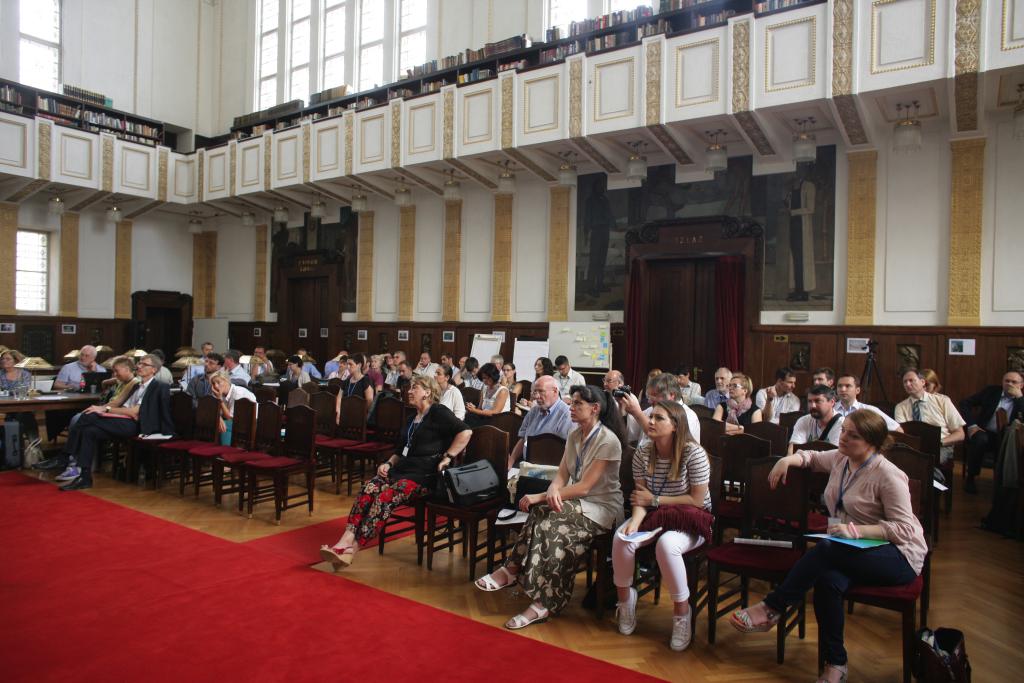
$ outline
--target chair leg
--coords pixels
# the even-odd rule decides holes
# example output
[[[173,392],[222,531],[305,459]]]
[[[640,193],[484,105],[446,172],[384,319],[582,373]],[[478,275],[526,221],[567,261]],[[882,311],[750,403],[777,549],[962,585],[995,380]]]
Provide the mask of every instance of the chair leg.
[[[253,506],[257,491],[259,479],[258,474],[251,472],[248,475],[248,492],[246,506],[247,515],[250,520],[253,516]]]
[[[718,615],[719,571],[715,565],[709,563],[707,584],[708,586],[708,644],[715,644],[716,626]]]
[[[427,552],[426,565],[428,570],[432,570],[432,565],[434,550],[434,537],[436,526],[436,512],[433,508],[429,508],[427,512],[426,532],[427,534]]]
[[[342,476],[340,468],[340,453],[336,451],[331,451],[328,456],[331,461],[332,475],[335,485],[335,495],[341,495],[341,482]]]
[[[306,472],[306,480],[308,500],[308,512],[309,516],[313,516],[314,504],[315,474],[315,463],[311,463]]]
[[[237,468],[238,491],[237,510],[239,514],[243,513],[247,490],[246,471],[244,464],[240,464]]]
[[[468,559],[469,569],[469,581],[472,582],[475,578],[475,568],[477,560],[477,548],[479,528],[479,519],[472,519],[469,531],[469,555]]]
[[[777,664],[784,664],[785,650],[785,640],[787,632],[787,618],[790,613],[790,607],[783,610],[782,618],[775,627],[777,640]]]
[[[279,471],[274,473],[273,485],[274,485],[275,522],[275,523],[280,526],[283,508],[286,502],[288,486],[288,475]]]
[[[426,505],[424,501],[418,501],[413,504],[414,510],[414,530],[417,546],[417,564],[422,566],[425,541],[425,527]]]
[[[197,457],[192,457],[192,467],[191,467],[193,482],[193,493],[195,498],[198,499],[200,491],[200,483],[202,472],[202,466],[203,464],[201,459]]]
[[[903,678],[903,683],[911,683],[911,673],[914,650],[915,622],[916,605],[912,605],[903,611],[902,620]]]

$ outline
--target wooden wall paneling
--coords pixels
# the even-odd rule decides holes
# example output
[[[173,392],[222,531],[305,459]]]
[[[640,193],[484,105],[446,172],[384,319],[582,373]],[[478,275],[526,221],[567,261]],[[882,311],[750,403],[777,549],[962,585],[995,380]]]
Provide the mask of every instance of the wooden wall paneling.
[[[15,333],[0,334],[0,345],[20,350],[25,348],[25,333],[29,331],[44,332],[53,336],[53,357],[45,359],[57,367],[63,364],[62,355],[73,349],[77,349],[86,344],[106,344],[118,352],[122,352],[128,348],[128,334],[130,321],[124,320],[66,317],[38,316],[13,316],[3,321],[15,322]],[[75,324],[75,334],[62,334],[62,325]]]

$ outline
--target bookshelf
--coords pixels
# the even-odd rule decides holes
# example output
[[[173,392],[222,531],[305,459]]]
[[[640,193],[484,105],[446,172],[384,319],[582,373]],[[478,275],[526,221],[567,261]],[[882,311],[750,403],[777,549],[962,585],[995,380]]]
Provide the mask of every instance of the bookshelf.
[[[81,90],[69,89],[77,95],[59,94],[31,87],[12,81],[0,79],[0,111],[21,116],[48,118],[57,124],[96,133],[106,132],[124,140],[151,146],[162,144],[174,145],[176,141],[167,139],[163,123],[117,110],[99,103],[95,95]]]

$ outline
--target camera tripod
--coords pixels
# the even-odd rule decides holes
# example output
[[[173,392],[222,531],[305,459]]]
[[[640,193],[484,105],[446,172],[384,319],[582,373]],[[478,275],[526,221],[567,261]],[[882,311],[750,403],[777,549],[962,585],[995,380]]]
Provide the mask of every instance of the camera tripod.
[[[875,350],[879,342],[870,339],[867,346],[868,350],[863,371],[860,380],[861,388],[866,392],[870,388],[873,377],[876,380],[880,389],[885,403],[889,403],[884,384],[877,365],[877,360]]]

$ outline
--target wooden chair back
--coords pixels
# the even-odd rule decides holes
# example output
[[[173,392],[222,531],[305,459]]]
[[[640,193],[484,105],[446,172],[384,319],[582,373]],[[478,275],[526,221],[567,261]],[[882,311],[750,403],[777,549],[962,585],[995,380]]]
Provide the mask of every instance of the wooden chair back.
[[[253,389],[253,392],[257,399],[257,403],[272,402],[276,402],[278,397],[277,389],[273,387],[266,387],[260,386]]]
[[[287,407],[290,408],[298,406],[309,406],[310,394],[302,388],[297,388],[290,391],[287,395]]]
[[[556,434],[543,434],[529,437],[528,444],[528,461],[534,464],[551,465],[556,466],[560,464],[565,451],[566,441]]]
[[[283,455],[309,462],[314,456],[316,425],[316,412],[307,405],[296,405],[288,408],[286,412],[287,424],[282,446]]]
[[[635,481],[632,470],[632,464],[636,449],[633,447],[627,446],[623,448],[619,465],[619,470],[620,490],[623,497],[623,508],[627,518],[631,512],[628,501],[635,487]]]
[[[768,421],[762,421],[744,427],[744,433],[755,436],[769,441],[771,445],[771,455],[780,456],[786,455],[788,448],[788,442],[786,430],[779,425]]]
[[[934,465],[938,467],[941,451],[941,431],[940,427],[921,421],[915,421],[911,420],[900,424],[905,433],[920,438],[920,451],[933,456],[934,460]]]
[[[220,400],[209,394],[199,398],[197,407],[195,411],[195,419],[192,439],[199,441],[214,441],[219,435]]]
[[[231,446],[247,450],[251,450],[255,434],[256,410],[256,404],[248,399],[237,399],[234,404],[234,411],[232,421],[232,427]]]
[[[806,470],[797,468],[790,468],[787,474],[786,482],[773,489],[769,486],[768,474],[779,459],[772,457],[746,460],[746,491],[744,497],[744,518],[741,535],[747,537],[757,533],[772,538],[792,540],[794,548],[804,548],[806,543],[804,536],[808,530],[809,501]]]
[[[182,392],[177,392],[171,395],[170,404],[170,409],[172,421],[174,425],[175,433],[179,438],[188,439],[192,439],[195,416],[195,411],[193,407],[191,396]]]
[[[907,475],[911,498],[912,510],[922,524],[926,537],[931,533],[933,524],[934,502],[936,491],[933,485],[934,467],[932,456],[902,444],[895,444],[885,454],[886,458]]]
[[[325,391],[324,392],[318,391],[310,396],[310,407],[314,410],[316,417],[316,433],[324,435],[334,436],[337,418],[337,401],[335,396]]]
[[[709,488],[711,499],[713,512],[717,514],[722,494],[722,490],[724,478],[723,473],[724,462],[722,458],[711,454],[707,454],[711,471],[710,475]]]
[[[746,464],[748,460],[766,458],[771,457],[771,444],[765,440],[745,433],[720,437],[720,446],[717,453],[722,462],[722,478],[733,484],[745,482],[746,470]]]
[[[915,450],[920,451],[921,449],[921,438],[904,432],[890,431],[889,435],[895,443],[904,445]]]
[[[481,390],[464,385],[459,387],[465,403],[469,403],[471,402],[475,405],[479,407],[482,393]]]
[[[377,401],[375,417],[376,417],[376,433],[374,437],[375,441],[392,443],[397,441],[407,422],[407,414],[403,402],[391,397],[383,397]]]
[[[473,429],[471,438],[465,452],[464,462],[468,464],[480,460],[485,460],[491,463],[501,479],[506,470],[510,437],[508,433],[490,425],[484,425]]]
[[[301,388],[307,392],[311,396],[316,393],[320,392],[320,386],[316,381],[311,381],[301,385]]]
[[[998,432],[1002,432],[1008,424],[1008,416],[1005,410],[999,407],[995,412],[995,416],[997,429]]]
[[[523,418],[511,411],[506,413],[500,413],[491,417],[488,424],[508,433],[512,448],[518,439],[519,429],[523,423]]]
[[[277,404],[271,401],[258,403],[254,442],[252,450],[277,455],[281,442],[282,408]]]
[[[341,397],[336,426],[333,433],[339,438],[350,439],[360,441],[366,441],[366,428],[367,412],[365,398],[359,396]]]
[[[792,434],[796,421],[806,413],[799,411],[790,411],[792,412],[782,413],[779,416],[779,426],[785,430],[787,443]]]
[[[688,407],[701,418],[712,418],[715,411],[703,404],[693,404]]]
[[[838,447],[834,444],[828,441],[822,440],[815,440],[801,444],[795,445],[795,450],[820,451],[827,451],[836,450]]]
[[[715,419],[699,417],[700,429],[700,445],[708,452],[718,455],[722,437],[725,436],[725,423],[716,421]]]
[[[326,386],[321,388],[326,392],[332,395],[332,396],[336,396],[341,393],[342,386],[339,379],[338,381],[336,377],[335,379],[329,381],[329,382]]]

